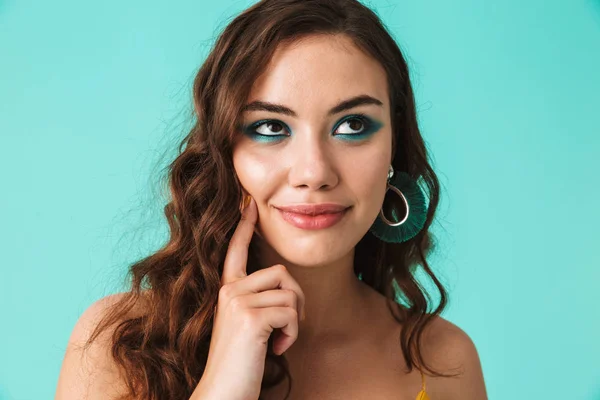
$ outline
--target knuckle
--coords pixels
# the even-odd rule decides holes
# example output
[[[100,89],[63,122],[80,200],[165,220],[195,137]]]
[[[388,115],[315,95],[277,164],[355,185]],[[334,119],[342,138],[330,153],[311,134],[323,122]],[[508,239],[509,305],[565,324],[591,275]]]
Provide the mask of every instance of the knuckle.
[[[272,270],[273,269],[277,271],[285,271],[288,269],[282,264],[276,264],[272,266]]]
[[[282,264],[277,264],[272,267],[272,269],[275,271],[280,274],[287,274],[288,272],[286,267]]]
[[[229,301],[232,294],[232,290],[231,285],[227,284],[225,284],[220,288],[218,296],[219,300],[219,301],[223,301],[225,302]]]
[[[294,290],[288,289],[284,289],[284,291],[285,291],[289,301],[291,301],[291,304],[293,307],[296,303],[298,299],[298,295]]]
[[[289,313],[289,317],[293,320],[299,319],[298,318],[298,311],[294,308],[288,308],[285,310]]]

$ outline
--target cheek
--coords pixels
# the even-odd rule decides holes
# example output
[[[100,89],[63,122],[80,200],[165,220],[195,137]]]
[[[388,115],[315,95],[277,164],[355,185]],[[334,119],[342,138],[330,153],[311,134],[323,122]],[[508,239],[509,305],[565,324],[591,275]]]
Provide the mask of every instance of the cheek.
[[[384,201],[386,188],[386,178],[389,164],[383,165],[376,164],[355,172],[352,185],[354,193],[358,200],[359,219],[365,221],[365,223],[372,224],[375,220]]]
[[[383,201],[385,193],[387,179],[387,175],[390,164],[391,153],[388,146],[374,146],[366,151],[356,152],[353,155],[352,160],[346,160],[344,164],[348,166],[346,173],[348,184],[352,189],[358,199],[367,207],[379,207]]]
[[[257,199],[261,199],[263,193],[268,189],[264,183],[273,181],[273,176],[276,170],[273,163],[252,153],[248,152],[239,151],[234,153],[233,158],[234,168],[242,186],[247,192]]]

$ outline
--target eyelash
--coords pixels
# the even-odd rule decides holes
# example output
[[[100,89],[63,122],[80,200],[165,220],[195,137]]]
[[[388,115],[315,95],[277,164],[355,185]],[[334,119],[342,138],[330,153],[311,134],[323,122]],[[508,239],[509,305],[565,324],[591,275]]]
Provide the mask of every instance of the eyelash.
[[[343,123],[354,120],[359,120],[363,125],[363,131],[356,133],[342,134],[338,134],[335,136],[343,136],[350,137],[354,136],[358,137],[370,133],[372,127],[376,125],[371,119],[364,114],[360,113],[356,113],[348,116],[341,120],[336,127],[336,131]],[[268,138],[279,138],[289,136],[289,134],[267,135],[256,132],[256,129],[261,126],[268,123],[277,123],[283,126],[283,128],[289,131],[286,124],[277,120],[270,119],[266,119],[255,122],[246,128],[246,132],[257,137]]]

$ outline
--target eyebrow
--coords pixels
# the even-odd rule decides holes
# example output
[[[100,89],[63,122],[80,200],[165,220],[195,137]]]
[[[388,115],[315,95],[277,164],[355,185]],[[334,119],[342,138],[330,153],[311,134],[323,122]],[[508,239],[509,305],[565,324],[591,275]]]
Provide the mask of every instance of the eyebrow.
[[[336,114],[353,108],[362,105],[372,105],[383,106],[383,103],[379,100],[369,95],[363,94],[364,95],[359,95],[343,101],[329,110],[328,115],[331,116]],[[242,112],[251,111],[266,111],[288,115],[296,118],[298,114],[291,109],[283,105],[260,101],[255,101],[246,105],[242,108]]]

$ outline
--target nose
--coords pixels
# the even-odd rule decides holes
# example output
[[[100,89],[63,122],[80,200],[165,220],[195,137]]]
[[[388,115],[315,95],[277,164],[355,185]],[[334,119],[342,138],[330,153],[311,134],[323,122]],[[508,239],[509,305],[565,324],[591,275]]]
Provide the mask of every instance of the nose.
[[[289,175],[289,182],[292,187],[303,188],[314,190],[331,189],[337,185],[339,178],[336,168],[336,161],[334,152],[326,136],[315,131],[296,135],[296,140],[292,149],[291,165]]]

